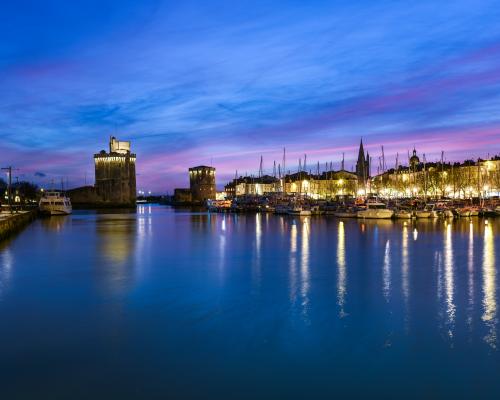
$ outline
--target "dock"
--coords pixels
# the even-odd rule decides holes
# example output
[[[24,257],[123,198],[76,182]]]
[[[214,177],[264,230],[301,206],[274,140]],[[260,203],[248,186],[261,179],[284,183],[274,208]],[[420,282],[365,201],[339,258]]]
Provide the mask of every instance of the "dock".
[[[19,211],[12,214],[7,211],[0,211],[0,241],[5,239],[14,233],[19,231],[28,224],[36,218],[37,214],[37,210],[31,210],[27,211]]]

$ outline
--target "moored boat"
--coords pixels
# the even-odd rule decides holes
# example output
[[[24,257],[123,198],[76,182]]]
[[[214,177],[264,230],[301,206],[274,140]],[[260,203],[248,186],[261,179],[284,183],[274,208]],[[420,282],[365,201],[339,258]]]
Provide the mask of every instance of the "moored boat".
[[[469,217],[470,215],[470,209],[466,207],[461,207],[463,208],[458,208],[457,207],[456,212],[459,217]]]
[[[444,209],[441,211],[441,215],[445,218],[453,218],[454,216],[453,211],[450,209]]]
[[[469,216],[471,217],[475,217],[479,216],[480,210],[478,207],[472,207],[469,209],[470,213]]]
[[[394,211],[394,218],[399,219],[411,219],[412,217],[413,216],[411,211],[409,210],[402,209],[398,209]]]
[[[338,208],[333,214],[335,217],[342,218],[356,218],[357,216],[357,211],[355,208],[349,207],[350,208],[344,207],[340,207],[342,208]]]
[[[388,208],[384,203],[376,202],[368,202],[366,205],[366,209],[357,211],[357,218],[374,219],[389,219],[393,217],[394,211]]]
[[[420,210],[415,210],[415,214],[416,218],[431,218],[432,213],[430,210],[422,209]]]
[[[305,209],[301,206],[294,206],[290,208],[289,207],[288,213],[289,215],[298,216],[310,216],[311,214],[311,210],[307,209]]]
[[[50,191],[45,193],[40,200],[39,205],[40,212],[47,215],[68,215],[72,213],[72,207],[70,199],[60,192],[54,191]]]

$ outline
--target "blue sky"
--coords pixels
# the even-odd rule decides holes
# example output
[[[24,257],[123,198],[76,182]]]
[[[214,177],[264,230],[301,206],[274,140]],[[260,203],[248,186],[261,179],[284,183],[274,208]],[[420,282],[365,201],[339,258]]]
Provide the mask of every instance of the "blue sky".
[[[189,166],[212,163],[216,168],[220,187],[238,171],[257,173],[261,153],[268,171],[286,145],[288,156],[287,169],[296,170],[299,158],[307,153],[308,164],[332,162],[337,169],[344,151],[348,170],[353,163],[361,135],[376,164],[383,144],[389,165],[393,164],[396,152],[404,154],[415,145],[430,160],[437,159],[443,149],[448,160],[483,157],[500,152],[500,2],[459,0],[451,2],[359,1],[98,1],[10,2],[0,14],[0,66],[0,162],[17,166],[19,176],[46,186],[52,180],[67,179],[73,187],[93,178],[92,154],[107,146],[109,134],[131,141],[138,158],[138,188],[162,192],[187,185],[187,170]]]

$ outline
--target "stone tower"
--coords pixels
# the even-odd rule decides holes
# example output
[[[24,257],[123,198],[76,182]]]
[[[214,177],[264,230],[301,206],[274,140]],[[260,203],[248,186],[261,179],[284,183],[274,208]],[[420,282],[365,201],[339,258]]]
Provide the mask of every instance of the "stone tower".
[[[126,141],[120,141],[111,136],[109,144],[109,153],[103,150],[101,152],[94,155],[95,167],[95,186],[97,194],[102,202],[115,206],[126,206],[135,207],[136,199],[136,174],[135,167],[136,155],[131,152],[130,142]]]
[[[189,168],[190,188],[191,191],[192,201],[198,203],[202,203],[209,199],[216,199],[216,193],[215,168],[206,166],[196,166],[198,167]]]

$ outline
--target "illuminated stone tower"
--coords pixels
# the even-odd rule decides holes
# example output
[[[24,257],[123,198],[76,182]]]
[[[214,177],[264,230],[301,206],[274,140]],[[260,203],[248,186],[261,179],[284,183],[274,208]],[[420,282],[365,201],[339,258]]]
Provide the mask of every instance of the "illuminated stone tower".
[[[136,155],[130,152],[130,142],[126,141],[120,141],[111,136],[109,146],[109,154],[103,150],[99,153],[94,155],[95,167],[95,186],[97,194],[102,202],[115,206],[135,206],[136,198],[136,174],[135,167]]]
[[[191,194],[193,202],[202,203],[209,199],[216,199],[216,193],[215,168],[206,166],[199,166],[197,167],[189,168],[190,186]]]

